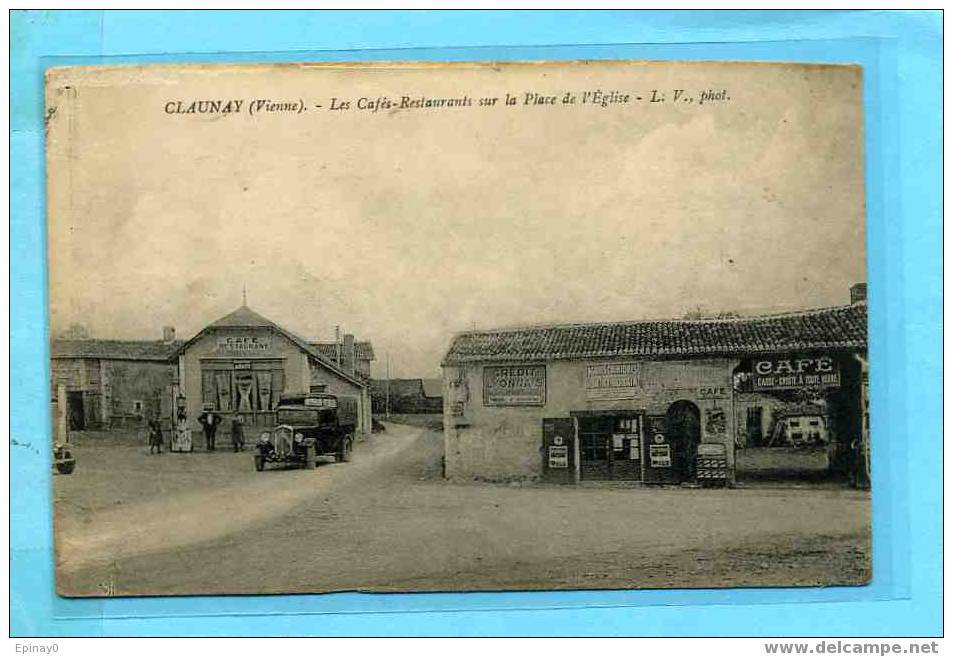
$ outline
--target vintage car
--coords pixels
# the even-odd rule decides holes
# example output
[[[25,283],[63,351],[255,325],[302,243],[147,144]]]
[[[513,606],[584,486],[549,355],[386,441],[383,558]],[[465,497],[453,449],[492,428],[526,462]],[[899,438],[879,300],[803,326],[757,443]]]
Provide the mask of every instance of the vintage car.
[[[321,462],[346,462],[350,460],[357,415],[357,400],[326,393],[310,393],[305,395],[293,395],[283,396],[276,410],[276,426],[261,433],[254,457],[256,471],[263,471],[267,462],[311,469]]]
[[[769,446],[789,445],[795,447],[802,447],[825,446],[830,442],[830,438],[825,417],[819,414],[792,414],[778,418],[772,438],[769,442]]]
[[[56,442],[53,449],[53,465],[57,472],[61,474],[70,474],[75,470],[76,460],[67,446]]]

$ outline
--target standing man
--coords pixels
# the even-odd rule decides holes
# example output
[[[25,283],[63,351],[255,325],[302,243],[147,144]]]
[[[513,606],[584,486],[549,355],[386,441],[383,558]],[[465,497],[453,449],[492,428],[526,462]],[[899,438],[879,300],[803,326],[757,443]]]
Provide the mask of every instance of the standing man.
[[[202,427],[206,441],[206,447],[207,451],[215,451],[215,441],[218,424],[222,421],[222,417],[213,411],[211,404],[206,404],[199,418],[199,422]]]

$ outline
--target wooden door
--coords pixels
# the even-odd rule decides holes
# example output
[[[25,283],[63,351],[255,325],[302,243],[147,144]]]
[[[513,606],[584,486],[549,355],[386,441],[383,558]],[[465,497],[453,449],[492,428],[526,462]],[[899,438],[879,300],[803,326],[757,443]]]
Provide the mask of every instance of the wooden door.
[[[86,420],[84,402],[84,397],[82,391],[73,391],[67,393],[68,413],[68,428],[71,430],[84,430],[86,425]]]
[[[760,446],[764,443],[763,428],[763,410],[761,406],[747,408],[747,413],[746,422],[747,446]]]

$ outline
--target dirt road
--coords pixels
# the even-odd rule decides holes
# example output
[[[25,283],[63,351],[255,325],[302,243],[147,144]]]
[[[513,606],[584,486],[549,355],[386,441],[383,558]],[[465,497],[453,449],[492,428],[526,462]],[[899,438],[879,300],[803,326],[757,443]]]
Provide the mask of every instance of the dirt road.
[[[196,486],[194,490],[175,490],[149,499],[97,509],[77,517],[61,514],[57,519],[58,568],[65,573],[96,564],[110,563],[129,557],[180,548],[226,536],[284,514],[296,506],[307,503],[327,490],[341,485],[341,479],[357,480],[387,464],[394,455],[408,446],[417,436],[416,431],[396,431],[389,441],[376,441],[374,446],[362,450],[360,462],[321,467],[317,470],[284,470],[274,473],[252,473],[250,453],[220,455],[244,466],[246,476],[220,487]],[[212,455],[188,456],[169,455],[170,458],[199,458]]]
[[[387,433],[374,436],[356,450],[354,463],[321,467],[315,472],[291,471],[244,475],[223,487],[201,489],[88,513],[85,522],[65,504],[59,526],[63,552],[57,587],[65,594],[269,593],[344,590],[488,590],[562,588],[608,588],[858,584],[869,578],[868,494],[846,490],[698,490],[588,486],[513,486],[449,483],[440,478],[441,435],[427,430],[391,425]],[[144,513],[163,517],[137,525]]]

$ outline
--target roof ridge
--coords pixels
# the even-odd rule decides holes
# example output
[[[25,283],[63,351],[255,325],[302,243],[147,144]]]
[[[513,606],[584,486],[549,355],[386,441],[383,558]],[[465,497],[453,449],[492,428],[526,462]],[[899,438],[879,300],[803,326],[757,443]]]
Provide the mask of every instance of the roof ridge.
[[[458,336],[554,329],[571,328],[583,328],[599,326],[629,326],[653,324],[726,324],[744,322],[753,322],[791,316],[807,316],[839,310],[846,310],[861,304],[857,303],[834,306],[781,312],[749,316],[726,318],[668,318],[633,320],[622,320],[594,322],[561,322],[504,327],[492,329],[465,330],[457,332]]]
[[[178,338],[170,341],[166,341],[161,338],[70,338],[66,338],[53,336],[49,339],[53,342],[77,342],[100,343],[106,342],[133,343],[155,343],[170,344],[174,342],[183,342],[184,340]]]

